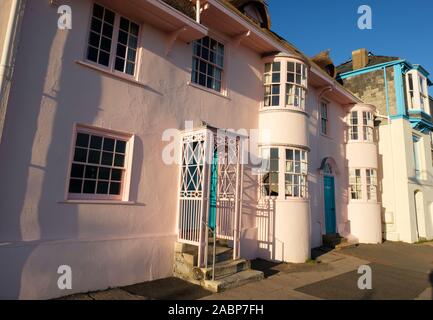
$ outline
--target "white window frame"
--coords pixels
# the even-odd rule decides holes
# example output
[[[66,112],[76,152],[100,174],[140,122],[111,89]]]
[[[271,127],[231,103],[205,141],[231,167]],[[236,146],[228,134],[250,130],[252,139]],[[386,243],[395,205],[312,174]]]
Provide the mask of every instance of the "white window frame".
[[[322,100],[320,103],[320,131],[322,135],[329,136],[329,103],[326,101]]]
[[[374,116],[372,112],[365,110],[351,110],[347,117],[348,127],[348,141],[367,142],[375,142],[374,133]]]
[[[260,179],[259,184],[260,188],[260,198],[264,199],[274,198],[278,198],[280,195],[280,189],[279,185],[280,179],[280,164],[281,152],[279,147],[262,147],[261,152],[262,162],[263,160],[262,167],[260,173]],[[272,157],[272,149],[277,150],[278,154],[277,158]],[[272,195],[272,189],[276,187],[276,194]],[[264,179],[267,174],[268,182],[264,184]],[[276,177],[277,181],[271,181],[271,176]],[[276,170],[272,166],[272,162],[277,164]],[[268,192],[265,192],[266,188],[268,188]]]
[[[265,72],[263,76],[264,90],[264,98],[263,107],[266,108],[279,107],[281,104],[281,93],[282,87],[281,89],[282,68],[283,64],[282,61],[274,61],[265,64]],[[274,97],[278,97],[278,103],[274,105],[273,101]],[[279,70],[275,71],[274,67],[277,63],[279,66]],[[278,75],[279,80],[274,82],[274,76]],[[278,88],[278,93],[274,93],[273,90],[274,88]],[[268,65],[270,67],[269,71],[266,71]],[[267,105],[267,101],[269,98],[269,105]]]
[[[363,194],[362,171],[364,171],[360,168],[350,168],[349,171],[349,188],[350,200],[352,201],[356,201],[363,200]],[[358,174],[359,171],[359,176]]]
[[[407,101],[409,110],[419,110],[426,113],[426,114],[430,114],[429,101],[427,78],[418,71],[416,70],[411,70],[406,73],[406,89]]]
[[[367,200],[369,201],[373,201],[377,202],[378,194],[378,189],[377,170],[375,169],[367,169],[365,170],[366,174],[366,178],[367,194]]]
[[[218,93],[224,94],[225,90],[225,78],[226,56],[227,49],[225,43],[216,38],[212,36],[207,36],[193,42],[192,49],[192,58],[191,79],[191,83],[198,86],[205,88],[207,90],[211,90]],[[197,55],[197,49],[200,45],[201,49],[203,49],[203,44],[198,44],[199,40],[201,43],[205,38],[209,38],[209,47],[204,48],[209,51],[208,54],[208,59],[203,58],[201,55]],[[216,81],[220,82],[220,86],[219,91],[214,85],[210,87],[207,85],[209,79],[213,80],[215,85]],[[206,69],[206,73],[200,72],[200,63],[205,64]],[[205,84],[200,84],[200,74],[203,74],[205,77]],[[216,51],[211,49],[212,41],[216,42],[217,47]],[[216,78],[216,70],[220,71],[221,79]],[[213,74],[209,74],[209,66],[214,68]],[[211,53],[213,53],[215,57],[215,62],[211,61]],[[222,58],[221,65],[218,64],[218,58]],[[196,70],[195,63],[196,59],[199,64]],[[223,50],[222,55],[219,49],[220,44]]]
[[[93,126],[82,124],[74,124],[70,148],[70,153],[68,169],[66,182],[65,199],[67,201],[83,201],[96,202],[100,201],[125,202],[129,201],[131,174],[134,140],[135,138],[133,134],[125,133]],[[125,153],[124,154],[124,166],[123,168],[113,165],[112,166],[90,163],[88,163],[88,151],[87,154],[86,162],[74,161],[77,133],[81,133],[98,136],[111,139],[126,141]],[[73,164],[98,167],[98,176],[100,167],[121,170],[123,171],[121,181],[120,194],[116,195],[106,194],[97,194],[97,181],[95,188],[95,193],[69,193],[71,180],[75,178],[71,176]],[[100,179],[104,182],[109,181],[111,184],[111,170],[109,179]],[[82,178],[77,177],[77,180],[86,180],[84,171]],[[98,178],[88,178],[88,180],[99,180],[99,175]],[[85,149],[90,150],[90,140],[88,148],[82,148]],[[103,152],[101,148],[101,157]]]
[[[85,45],[84,57],[84,61],[99,68],[101,68],[119,76],[124,77],[135,80],[137,80],[139,75],[139,69],[141,53],[141,39],[142,25],[136,21],[118,13],[117,11],[93,1],[90,12],[89,24],[87,30],[87,37]],[[90,37],[92,32],[91,28],[92,24],[92,20],[94,17],[93,13],[95,5],[99,6],[114,13],[113,33],[112,33],[109,62],[108,66],[104,65],[89,59],[88,56],[88,52],[90,45]],[[117,54],[117,48],[119,41],[120,26],[120,22],[121,18],[127,19],[131,24],[131,22],[137,25],[139,29],[138,29],[136,53],[134,65],[134,71],[133,75],[115,69],[115,65]],[[126,55],[128,54],[129,46],[129,32],[128,34],[128,42]],[[102,33],[103,24],[101,27],[101,31]],[[125,64],[124,71],[126,67],[126,62]]]
[[[284,148],[285,166],[284,186],[285,196],[286,199],[308,199],[308,153],[306,150],[298,148]],[[292,159],[289,160],[287,154],[292,151]],[[296,159],[296,153],[299,153],[299,160]]]
[[[308,81],[308,69],[305,64],[298,61],[288,60],[285,65],[286,71],[285,102],[285,106],[306,111],[306,106],[307,89]],[[289,64],[292,64],[294,69],[289,71]],[[291,76],[294,80],[288,80]]]

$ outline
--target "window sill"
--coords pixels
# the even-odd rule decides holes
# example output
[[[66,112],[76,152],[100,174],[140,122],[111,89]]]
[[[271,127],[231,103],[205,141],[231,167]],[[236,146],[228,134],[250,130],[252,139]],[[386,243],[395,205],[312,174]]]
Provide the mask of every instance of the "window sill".
[[[132,201],[111,200],[64,200],[62,201],[58,201],[59,204],[85,204],[104,205],[137,205],[137,203]]]
[[[226,94],[219,92],[213,90],[203,86],[193,83],[189,81],[188,80],[187,84],[192,87],[198,89],[215,95],[219,97],[221,97],[228,100],[231,100],[231,98]]]
[[[145,88],[149,87],[148,86],[142,82],[138,81],[131,77],[115,72],[105,69],[94,64],[89,62],[78,60],[74,62],[79,65],[96,71],[104,74],[113,78],[119,79],[120,80],[126,82]]]
[[[278,107],[272,106],[270,107],[261,107],[259,111],[259,112],[263,113],[270,112],[290,112],[299,113],[309,117],[308,113],[304,110],[290,107]]]

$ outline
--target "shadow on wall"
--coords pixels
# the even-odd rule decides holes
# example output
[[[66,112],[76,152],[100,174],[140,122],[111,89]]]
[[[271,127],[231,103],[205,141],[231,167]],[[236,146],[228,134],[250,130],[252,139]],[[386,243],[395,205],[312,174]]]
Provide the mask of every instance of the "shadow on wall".
[[[429,278],[431,285],[431,291],[432,295],[431,300],[433,300],[433,269],[430,273],[429,277],[430,279]]]
[[[93,123],[98,111],[101,93],[100,77],[82,77],[71,65],[75,59],[76,44],[82,42],[80,33],[71,31],[61,31],[57,29],[57,16],[56,7],[42,6],[37,2],[31,1],[27,4],[23,25],[15,72],[15,83],[12,88],[10,103],[6,117],[4,142],[1,146],[0,162],[7,165],[0,173],[0,180],[10,182],[1,184],[0,191],[2,198],[0,205],[0,241],[8,242],[0,251],[2,266],[0,273],[0,298],[17,299],[23,297],[44,295],[46,292],[39,292],[39,284],[49,287],[50,293],[57,289],[57,267],[64,264],[69,265],[74,269],[74,255],[67,252],[56,252],[53,248],[46,250],[43,246],[43,241],[54,239],[75,239],[79,236],[78,213],[76,205],[61,205],[56,202],[63,200],[69,155],[69,149],[74,122]],[[34,18],[38,16],[47,17],[44,21]],[[85,91],[92,94],[84,96],[80,93]],[[32,52],[30,60],[28,52]]]

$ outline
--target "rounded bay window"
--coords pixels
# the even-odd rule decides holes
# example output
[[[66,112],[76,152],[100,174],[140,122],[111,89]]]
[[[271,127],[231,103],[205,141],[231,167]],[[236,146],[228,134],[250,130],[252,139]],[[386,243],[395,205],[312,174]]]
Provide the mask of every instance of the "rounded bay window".
[[[263,78],[264,86],[264,98],[263,109],[275,108],[290,109],[305,111],[308,82],[308,66],[302,61],[291,57],[283,56],[276,56],[278,57],[266,58],[265,61],[265,70]]]

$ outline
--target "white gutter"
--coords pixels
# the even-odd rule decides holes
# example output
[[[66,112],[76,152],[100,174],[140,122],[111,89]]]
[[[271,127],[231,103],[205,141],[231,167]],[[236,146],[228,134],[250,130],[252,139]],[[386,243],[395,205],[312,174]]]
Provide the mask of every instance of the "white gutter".
[[[9,84],[11,80],[13,72],[14,57],[16,44],[18,39],[17,34],[20,18],[20,11],[24,0],[12,0],[8,22],[5,35],[3,50],[1,53],[0,68],[0,142],[1,144],[4,123],[10,88]]]

